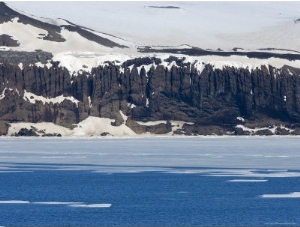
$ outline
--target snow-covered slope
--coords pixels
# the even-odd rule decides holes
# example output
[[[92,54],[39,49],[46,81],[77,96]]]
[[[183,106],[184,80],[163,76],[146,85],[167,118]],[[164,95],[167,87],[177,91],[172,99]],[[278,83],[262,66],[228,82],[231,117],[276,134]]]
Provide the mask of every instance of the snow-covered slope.
[[[232,51],[235,47],[239,51],[245,52],[250,51],[264,51],[280,53],[300,53],[300,23],[295,23],[300,16],[299,8],[300,3],[296,2],[283,3],[277,2],[54,2],[9,2],[1,6],[5,10],[10,9],[11,19],[0,23],[0,34],[6,34],[19,43],[19,47],[1,47],[1,50],[33,51],[39,49],[58,55],[57,59],[62,59],[62,53],[65,59],[74,52],[74,56],[82,56],[82,52],[89,52],[89,58],[101,55],[116,55],[121,54],[136,57],[142,55],[137,48],[150,46],[154,49],[164,49],[168,48],[187,49],[194,47],[210,50]],[[51,24],[59,33],[64,42],[54,42],[44,38],[49,32],[49,28],[42,28],[46,24]],[[44,23],[42,26],[37,26],[33,23],[24,21],[24,17]],[[114,43],[116,46],[107,45],[97,42],[97,38]],[[53,19],[63,17],[67,19]],[[76,61],[84,60],[80,57]],[[96,53],[92,57],[91,52]]]
[[[187,44],[205,49],[217,49],[230,50],[236,47],[253,50],[261,48],[276,48],[296,50],[300,51],[300,41],[298,38],[300,35],[300,23],[297,24],[293,22],[300,17],[300,2],[101,2],[8,2],[8,5],[34,15],[42,17],[55,18],[61,17],[78,24],[106,33],[111,34],[142,45],[158,45],[177,46],[183,44]]]
[[[135,46],[134,44],[118,37],[94,31],[94,30],[83,27],[62,19],[54,19],[40,18],[26,13],[19,10],[10,9],[5,3],[0,3],[0,34],[6,35],[6,40],[1,40],[2,45],[1,50],[29,51],[42,50],[56,54],[57,53],[69,51],[89,51],[106,53],[113,52],[123,53],[123,49],[129,49]],[[12,40],[17,41],[18,45],[8,45],[7,36]]]
[[[1,50],[33,51],[39,49],[53,53],[53,61],[59,61],[61,66],[66,67],[72,74],[82,70],[90,72],[92,68],[104,64],[108,61],[118,61],[118,66],[128,59],[147,56],[161,58],[163,63],[169,54],[157,54],[155,50],[173,49],[184,50],[196,48],[207,50],[232,51],[231,56],[219,56],[209,53],[205,56],[187,58],[191,63],[200,62],[213,65],[217,68],[221,68],[226,65],[230,66],[254,68],[269,64],[280,69],[285,64],[300,69],[299,60],[288,60],[275,57],[268,57],[264,59],[244,56],[235,56],[233,50],[246,53],[250,51],[261,52],[300,54],[300,23],[295,22],[300,16],[299,7],[300,3],[294,2],[284,3],[274,2],[125,2],[9,2],[5,5],[11,7],[16,14],[11,19],[0,24],[0,33],[9,35],[14,40],[18,40],[19,46],[15,47],[1,46]],[[56,42],[43,38],[50,32],[42,26],[36,27],[34,23],[24,23],[24,18],[19,19],[18,15],[22,15],[33,20],[56,26],[64,42]],[[95,41],[97,37],[114,43],[119,46],[102,45]],[[155,51],[144,53],[138,51],[142,48],[150,47]],[[178,51],[175,55],[179,57],[185,57]],[[55,19],[63,16],[67,19]],[[196,68],[204,67],[200,65]]]

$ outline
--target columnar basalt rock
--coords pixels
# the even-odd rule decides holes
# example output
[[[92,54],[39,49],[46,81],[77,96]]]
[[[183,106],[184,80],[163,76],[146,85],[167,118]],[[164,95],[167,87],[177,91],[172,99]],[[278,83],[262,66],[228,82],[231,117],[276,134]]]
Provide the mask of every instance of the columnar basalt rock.
[[[168,68],[161,64],[160,59],[150,58],[140,58],[124,62],[121,66],[110,64],[93,68],[91,72],[79,72],[77,76],[69,74],[68,70],[53,63],[51,67],[26,64],[21,68],[15,64],[4,63],[0,65],[0,109],[1,133],[7,129],[4,123],[21,122],[52,122],[70,128],[90,116],[102,117],[115,119],[114,125],[118,126],[124,123],[138,133],[150,132],[155,133],[166,133],[172,130],[169,126],[148,127],[139,125],[136,121],[176,120],[195,123],[191,125],[184,125],[185,132],[177,131],[177,134],[224,134],[236,131],[236,135],[247,134],[240,129],[236,130],[235,126],[240,123],[236,118],[241,116],[248,121],[260,126],[260,119],[275,119],[283,124],[296,125],[300,123],[300,83],[299,70],[291,67],[285,66],[279,70],[270,66],[262,66],[251,71],[247,68],[224,67],[223,69],[216,69],[210,65],[206,65],[200,74],[192,64],[185,64],[177,58],[178,65]],[[61,102],[41,101],[35,100],[24,96],[25,92],[29,92],[37,96],[50,99],[60,96],[67,97],[72,97],[79,102],[77,104],[67,99]],[[287,130],[278,129],[275,134],[282,135],[288,134]],[[122,117],[120,111],[129,117],[127,124]],[[258,132],[255,134],[271,134],[267,130]]]

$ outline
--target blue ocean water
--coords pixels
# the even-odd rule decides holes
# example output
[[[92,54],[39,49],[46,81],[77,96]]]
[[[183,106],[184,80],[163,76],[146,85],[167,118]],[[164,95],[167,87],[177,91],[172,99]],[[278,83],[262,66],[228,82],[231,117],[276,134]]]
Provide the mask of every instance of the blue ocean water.
[[[0,226],[300,226],[300,172],[298,166],[300,162],[299,138],[283,138],[241,138],[237,139],[227,138],[203,138],[177,139],[170,138],[156,139],[82,139],[78,140],[58,139],[0,139]]]

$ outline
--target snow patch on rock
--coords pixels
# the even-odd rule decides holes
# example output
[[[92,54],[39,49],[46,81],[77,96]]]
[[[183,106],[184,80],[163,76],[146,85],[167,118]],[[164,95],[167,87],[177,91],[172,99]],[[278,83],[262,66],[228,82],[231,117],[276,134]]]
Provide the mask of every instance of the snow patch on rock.
[[[55,104],[56,103],[61,103],[65,100],[68,100],[76,104],[77,108],[79,101],[78,100],[71,96],[72,97],[65,97],[62,95],[52,98],[45,97],[36,95],[30,92],[27,92],[25,89],[24,92],[23,98],[25,101],[29,101],[30,103],[34,104],[38,101],[41,101],[45,106],[46,102],[47,104],[51,103]]]
[[[18,66],[22,71],[23,69],[23,63],[19,63]]]
[[[30,129],[35,128],[37,135],[41,136],[45,134],[60,134],[63,136],[71,136],[75,137],[92,136],[99,136],[103,133],[107,133],[112,136],[135,136],[136,134],[128,127],[124,124],[117,126],[112,126],[113,119],[93,117],[91,116],[77,124],[75,128],[71,130],[62,126],[56,125],[52,123],[48,122],[36,123],[11,123],[7,135],[11,136],[19,132],[23,128]]]
[[[128,118],[128,116],[126,116],[121,110],[119,111],[122,117],[124,122],[122,123],[126,123],[126,122]]]
[[[1,94],[0,95],[0,100],[4,99],[5,98],[5,94],[6,90],[13,91],[13,89],[11,88],[4,88]]]
[[[4,99],[5,97],[5,92],[7,88],[4,88],[0,96],[0,100]]]
[[[41,136],[44,134],[53,134],[55,133],[60,134],[63,136],[71,136],[72,134],[72,130],[69,129],[49,122],[33,123],[27,123],[23,122],[25,123],[10,123],[10,127],[9,127],[7,135],[10,136],[14,135],[14,134],[19,132],[22,128],[30,129],[35,128],[36,130],[37,135]]]
[[[132,103],[128,103],[127,106],[131,109],[135,108],[137,106]]]
[[[120,113],[123,118],[124,122],[119,126],[113,126],[114,119],[102,118],[90,116],[84,120],[74,125],[75,127],[71,129],[48,122],[32,123],[26,122],[11,123],[7,135],[12,136],[17,133],[23,128],[29,129],[34,129],[34,130],[38,136],[42,136],[46,134],[59,134],[63,137],[84,137],[95,136],[97,137],[105,135],[105,136],[132,137],[140,137],[157,136],[148,132],[141,134],[137,134],[125,125],[127,118],[121,110]],[[175,131],[182,128],[184,124],[194,124],[194,123],[179,121],[170,121],[172,128],[171,132],[164,134],[158,136],[174,136]],[[136,122],[141,125],[150,126],[154,126],[162,123],[166,125],[167,121],[160,121],[140,122]]]
[[[86,51],[80,52],[82,51],[70,51],[66,52],[62,52],[54,55],[53,60],[54,61],[59,61],[60,63],[59,67],[60,66],[67,68],[71,75],[72,74],[82,70],[90,73],[93,67],[103,66],[110,65],[106,62],[110,62],[113,64],[117,66],[119,66],[124,62],[135,57],[135,56],[128,55],[122,54],[115,54],[90,52]]]
[[[242,117],[237,117],[236,119],[240,121],[245,122],[245,119]]]
[[[280,127],[278,128],[284,129],[290,132],[290,133],[294,131],[294,130],[288,128],[281,125],[279,126],[274,125],[273,127],[266,127],[256,128],[252,129],[254,128],[249,128],[243,125],[240,124],[236,126],[236,128],[240,128],[244,131],[250,132],[250,135],[253,135],[259,131],[264,130],[268,130],[270,131],[275,135],[277,127]]]

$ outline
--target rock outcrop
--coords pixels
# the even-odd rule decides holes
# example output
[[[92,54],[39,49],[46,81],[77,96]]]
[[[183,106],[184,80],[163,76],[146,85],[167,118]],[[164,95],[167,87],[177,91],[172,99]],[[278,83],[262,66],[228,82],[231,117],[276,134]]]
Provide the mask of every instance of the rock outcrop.
[[[185,124],[181,130],[177,130],[173,134],[200,135],[222,135],[226,134],[239,135],[248,135],[249,133],[235,126],[239,124],[251,124],[257,127],[265,127],[264,122],[270,127],[276,120],[276,125],[287,125],[294,130],[292,132],[278,128],[276,135],[299,134],[300,124],[300,70],[288,66],[278,69],[271,66],[263,66],[250,71],[246,68],[225,67],[221,69],[216,69],[211,65],[207,64],[200,74],[193,65],[174,57],[169,60],[177,63],[169,69],[161,64],[160,59],[150,58],[139,58],[124,62],[122,66],[110,64],[92,69],[91,73],[81,72],[77,76],[71,75],[66,68],[59,67],[58,63],[52,62],[51,67],[42,67],[31,64],[24,64],[22,69],[16,64],[4,63],[0,65],[0,133],[4,135],[8,124],[14,122],[50,122],[70,128],[74,125],[90,116],[102,117],[115,119],[114,125],[125,124],[138,134],[148,132],[156,134],[170,133],[171,129],[170,123],[153,126],[139,125],[137,121],[145,122],[163,120],[168,121],[172,120],[190,122],[195,124]],[[273,134],[269,129],[257,131],[255,135],[266,135]],[[120,114],[120,109],[128,118],[126,123]],[[52,101],[61,96],[62,101]],[[65,97],[71,97],[79,102],[75,102]],[[237,119],[243,117],[244,123]],[[30,98],[25,94],[34,94]],[[20,134],[30,133],[25,131]]]
[[[3,35],[0,35],[0,46],[13,47],[19,46],[19,45],[18,41],[13,39],[11,36],[5,34],[1,34]]]

